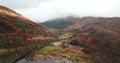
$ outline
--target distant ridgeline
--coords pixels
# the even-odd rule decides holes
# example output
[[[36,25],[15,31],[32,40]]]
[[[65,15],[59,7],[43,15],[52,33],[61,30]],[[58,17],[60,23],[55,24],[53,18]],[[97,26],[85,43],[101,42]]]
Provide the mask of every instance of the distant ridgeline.
[[[54,28],[58,30],[61,30],[73,24],[80,19],[80,18],[69,16],[71,17],[64,18],[60,18],[56,19],[58,18],[51,20],[49,20],[45,22],[41,23],[40,24],[49,28]]]
[[[56,21],[58,20],[54,21],[49,21],[42,23],[40,23],[40,24],[45,26],[49,28],[54,28],[60,30],[65,28],[69,26],[70,25],[72,24],[70,22],[60,21]]]

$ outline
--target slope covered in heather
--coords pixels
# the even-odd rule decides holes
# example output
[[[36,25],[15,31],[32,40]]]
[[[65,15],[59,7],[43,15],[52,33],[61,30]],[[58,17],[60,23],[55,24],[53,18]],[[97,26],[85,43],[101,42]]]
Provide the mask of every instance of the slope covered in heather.
[[[68,32],[73,34],[75,36],[71,39],[70,44],[71,44],[81,47],[85,48],[82,50],[87,53],[91,54],[92,59],[97,63],[119,63],[120,55],[119,56],[120,52],[120,48],[119,50],[120,46],[120,18],[118,17],[107,18],[97,17],[85,17],[81,19],[80,19],[78,23],[77,21],[77,23],[70,26],[64,29],[64,32]],[[95,57],[97,56],[98,58]]]
[[[76,18],[72,19],[72,24],[67,26],[68,27],[63,27],[60,32],[66,34],[72,34],[72,37],[67,40],[67,43],[83,48],[83,51],[88,54],[90,54],[91,60],[96,63],[119,63],[120,57],[120,48],[119,50],[120,46],[120,18],[118,17],[85,17],[81,18]],[[71,20],[68,20],[68,21],[64,21],[67,22],[71,22]],[[67,19],[66,17],[64,20],[67,20]],[[60,20],[59,18],[59,22],[60,21],[63,19]],[[50,23],[49,25],[51,25]]]
[[[39,47],[37,46],[41,47],[45,46],[47,44],[49,44],[44,42],[48,42],[49,38],[48,37],[47,39],[49,30],[46,28],[42,26],[35,23],[21,15],[12,10],[2,6],[0,6],[0,63],[10,63],[16,60],[16,59],[21,57],[25,55],[33,50],[33,51]]]

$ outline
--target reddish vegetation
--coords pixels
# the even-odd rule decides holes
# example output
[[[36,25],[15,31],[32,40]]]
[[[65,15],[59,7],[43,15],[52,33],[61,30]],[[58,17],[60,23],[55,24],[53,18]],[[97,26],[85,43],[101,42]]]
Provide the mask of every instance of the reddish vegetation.
[[[100,18],[94,17],[83,17],[85,18],[81,18],[77,23],[70,26],[64,29],[64,32],[69,32],[73,33],[74,36],[73,37],[70,42],[70,44],[72,44],[77,46],[84,47],[83,51],[87,53],[92,54],[93,58],[94,56],[98,56],[100,58],[106,58],[103,60],[104,59],[100,59],[101,62],[103,63],[103,62],[107,63],[111,63],[113,61],[117,61],[114,63],[119,63],[120,61],[119,62],[120,56],[120,32],[119,34],[120,30],[120,18],[116,17],[112,18],[102,18],[98,17]],[[96,62],[100,62],[98,61],[96,60]],[[109,60],[109,61],[106,60],[110,59]]]
[[[68,41],[70,44],[78,46],[84,48],[83,51],[91,55],[92,59],[96,62],[94,63],[120,63],[120,36],[120,18],[118,17],[113,17],[109,18],[101,17],[88,17],[78,18],[80,19],[74,18],[74,19],[70,17],[68,18],[70,19],[66,18],[64,20],[65,21],[73,23],[61,31],[65,33],[69,33],[73,34],[73,37]],[[64,19],[59,19],[59,21],[64,21],[62,20]]]
[[[34,51],[35,49],[43,47],[48,44],[50,44],[46,42],[50,42],[48,41],[52,39],[48,36],[50,36],[50,32],[48,35],[49,30],[46,28],[40,25],[35,23],[19,14],[5,7],[0,6],[0,49],[6,49],[9,51],[5,53],[0,55],[0,63],[11,63],[17,59],[18,58],[27,54],[31,52],[31,50]],[[33,41],[33,36],[34,38],[38,37],[40,37],[36,39],[34,40]],[[43,37],[41,39],[40,35],[41,36]],[[14,55],[15,53],[15,57]]]
[[[85,56],[85,60],[91,60],[95,63],[120,63],[120,18],[116,17],[111,18],[93,17],[88,17],[80,18],[68,17],[70,18],[62,19],[62,21],[70,22],[71,24],[67,27],[59,32],[69,33],[73,35],[68,41],[63,41],[80,47],[84,49],[80,50],[83,54],[79,54],[79,56],[82,55],[87,55],[90,57],[86,58]],[[37,47],[44,46],[48,44],[50,44],[46,42],[50,39],[55,40],[53,37],[47,37],[51,35],[50,31],[54,33],[58,31],[54,29],[48,30],[48,28],[42,26],[35,23],[19,14],[7,8],[0,6],[0,48],[3,49],[7,49],[11,51],[12,50],[12,52],[8,53],[7,54],[8,57],[16,58],[10,55],[16,54],[14,55],[17,56],[18,59],[21,55],[24,55],[32,50],[37,49]],[[74,52],[78,51],[78,49],[71,48],[67,48],[58,52],[61,56],[71,58],[68,56],[72,56]],[[7,56],[5,54],[4,54],[0,56],[0,62],[4,63],[8,63],[4,61],[7,59],[3,59]],[[52,54],[58,57],[56,54]],[[13,49],[9,49],[11,48],[15,48]],[[63,54],[65,51],[65,55]],[[13,52],[13,50],[14,50],[16,51]],[[61,21],[60,18],[59,21]],[[12,62],[9,60],[8,60],[8,61]],[[22,53],[21,51],[22,49]],[[38,59],[37,57],[36,59]],[[79,61],[77,62],[79,63]],[[81,60],[81,57],[80,58]]]
[[[46,33],[50,31],[46,28],[35,23],[28,19],[24,17],[19,14],[18,14],[15,12],[7,8],[1,6],[0,9],[0,34],[3,34],[1,35],[5,34],[9,34],[15,36],[17,36],[21,38],[26,38],[24,37],[28,38],[26,37],[30,38],[30,36],[32,36],[35,35],[33,36],[40,35],[45,36],[48,34]],[[11,13],[15,14],[14,15],[10,14]],[[9,12],[9,13],[8,15],[7,12]]]

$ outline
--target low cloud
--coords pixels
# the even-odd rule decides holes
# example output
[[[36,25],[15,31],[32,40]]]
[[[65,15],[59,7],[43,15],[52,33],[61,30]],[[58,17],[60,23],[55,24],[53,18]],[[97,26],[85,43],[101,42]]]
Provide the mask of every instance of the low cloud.
[[[12,1],[5,0],[1,0],[0,3],[0,5],[2,5],[12,9],[21,14],[24,16],[25,16],[36,22],[39,22],[37,21],[41,22],[52,19],[59,17],[65,17],[70,15],[82,17],[85,16],[95,16],[108,17],[112,17],[116,16],[119,17],[120,15],[120,1],[118,0],[32,0],[34,1],[26,0],[19,0],[21,1],[15,0],[10,0]]]

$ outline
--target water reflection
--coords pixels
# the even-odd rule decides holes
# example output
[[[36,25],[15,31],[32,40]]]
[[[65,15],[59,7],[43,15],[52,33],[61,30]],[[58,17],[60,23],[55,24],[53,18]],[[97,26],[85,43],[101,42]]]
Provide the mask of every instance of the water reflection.
[[[31,61],[24,58],[20,60],[17,62],[15,63],[74,63],[69,60],[65,59],[64,61],[60,60],[51,59],[53,60],[49,59],[51,60],[44,60],[45,56],[44,56],[41,54],[37,55],[44,61]],[[74,46],[74,45],[67,44],[67,47],[72,48],[76,48],[83,49],[83,47]]]
[[[65,62],[57,60],[52,60],[40,61],[29,61],[24,58],[25,59],[22,59],[15,63],[74,63],[68,60],[63,61]]]

